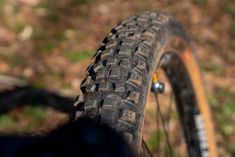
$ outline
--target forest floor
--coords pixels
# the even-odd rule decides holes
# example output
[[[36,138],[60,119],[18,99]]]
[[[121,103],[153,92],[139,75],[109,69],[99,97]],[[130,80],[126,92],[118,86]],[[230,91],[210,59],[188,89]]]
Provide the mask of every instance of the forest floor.
[[[179,1],[167,0],[128,0],[114,0],[110,1],[106,0],[73,0],[69,1],[63,0],[0,0],[0,75],[4,75],[13,76],[21,79],[36,87],[58,92],[63,95],[75,96],[80,93],[79,87],[81,82],[85,75],[86,68],[90,62],[92,57],[100,43],[110,30],[122,20],[138,12],[160,10],[168,13],[180,20],[192,38],[193,44],[198,58],[214,121],[216,130],[216,136],[219,152],[221,156],[231,157],[235,155],[235,48],[235,0],[183,0]],[[58,117],[53,116],[55,111],[38,107],[28,107],[14,109],[9,113],[0,116],[0,133],[11,132],[25,131],[46,130],[51,129],[65,120],[65,116],[61,113]],[[34,114],[34,118],[30,117]],[[54,125],[50,125],[52,121]]]

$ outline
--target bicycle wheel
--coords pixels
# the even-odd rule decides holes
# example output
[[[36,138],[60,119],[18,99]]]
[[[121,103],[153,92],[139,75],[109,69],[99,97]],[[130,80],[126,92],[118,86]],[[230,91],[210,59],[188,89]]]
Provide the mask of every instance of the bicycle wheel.
[[[142,142],[142,137],[144,122],[146,103],[152,83],[152,78],[156,72],[160,67],[165,71],[173,90],[175,96],[177,112],[179,115],[180,124],[183,131],[187,147],[187,152],[188,156],[195,157],[217,156],[212,124],[209,110],[200,79],[200,74],[190,46],[190,40],[179,22],[170,16],[159,12],[147,12],[135,15],[122,22],[110,32],[103,41],[94,58],[93,63],[87,68],[87,75],[81,85],[83,95],[78,97],[75,104],[77,108],[77,117],[83,116],[87,116],[95,119],[101,123],[105,123],[113,127],[124,136],[137,152],[142,153],[146,153],[147,148],[144,142]]]

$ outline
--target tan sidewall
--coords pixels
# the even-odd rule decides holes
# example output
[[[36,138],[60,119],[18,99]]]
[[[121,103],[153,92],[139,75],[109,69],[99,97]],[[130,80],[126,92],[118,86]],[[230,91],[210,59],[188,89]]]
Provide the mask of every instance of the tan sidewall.
[[[193,87],[195,91],[196,97],[201,115],[202,115],[205,125],[206,132],[208,139],[208,145],[210,156],[211,157],[218,157],[216,144],[215,140],[214,127],[212,121],[210,109],[208,105],[207,97],[206,97],[204,89],[201,78],[200,71],[194,56],[193,55],[191,50],[189,49],[185,49],[181,55],[181,57],[186,67],[193,85]]]

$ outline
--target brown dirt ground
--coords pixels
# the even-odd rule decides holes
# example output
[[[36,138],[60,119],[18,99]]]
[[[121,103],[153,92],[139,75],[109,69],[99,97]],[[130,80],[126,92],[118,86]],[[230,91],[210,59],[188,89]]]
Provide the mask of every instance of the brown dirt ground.
[[[213,112],[213,116],[217,132],[217,139],[221,156],[235,156],[235,129],[233,125],[235,121],[235,40],[235,0],[230,0],[159,0],[160,1],[152,0],[114,0],[110,1],[106,0],[70,0],[72,1],[60,0],[0,0],[0,74],[14,76],[22,79],[38,87],[50,90],[59,91],[64,94],[75,95],[80,93],[79,86],[81,81],[85,75],[85,70],[90,61],[90,54],[94,53],[99,44],[105,36],[117,23],[131,15],[143,11],[153,11],[160,10],[168,13],[180,20],[192,38],[202,71],[204,83]],[[77,56],[73,53],[79,53],[82,55]]]

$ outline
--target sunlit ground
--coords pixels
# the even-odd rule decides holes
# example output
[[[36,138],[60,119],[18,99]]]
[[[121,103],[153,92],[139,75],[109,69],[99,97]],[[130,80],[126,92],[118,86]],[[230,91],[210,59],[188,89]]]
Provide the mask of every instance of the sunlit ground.
[[[60,92],[69,95],[75,95],[80,93],[79,86],[81,81],[85,74],[85,70],[92,56],[95,52],[98,46],[107,33],[120,21],[137,12],[149,10],[161,10],[171,14],[182,22],[192,39],[199,61],[204,81],[213,115],[214,122],[216,129],[216,137],[220,155],[230,157],[235,156],[235,128],[233,124],[235,123],[235,78],[235,12],[235,1],[223,0],[212,1],[200,0],[165,1],[145,0],[131,1],[113,0],[115,1],[101,0],[94,1],[88,0],[75,0],[67,1],[63,0],[59,1],[55,0],[0,0],[0,74],[13,76],[25,80],[34,86]],[[57,117],[51,109],[45,109],[38,107],[26,107],[21,109],[15,109],[8,114],[0,115],[0,132],[3,133],[9,132],[10,133],[29,131],[29,132],[41,130],[45,132],[64,122],[64,116],[59,113]],[[156,135],[151,133],[149,144],[157,142],[151,137]],[[147,127],[152,128],[152,124],[146,123]],[[152,111],[147,109],[147,113],[153,114]],[[149,122],[153,122],[150,116]]]

